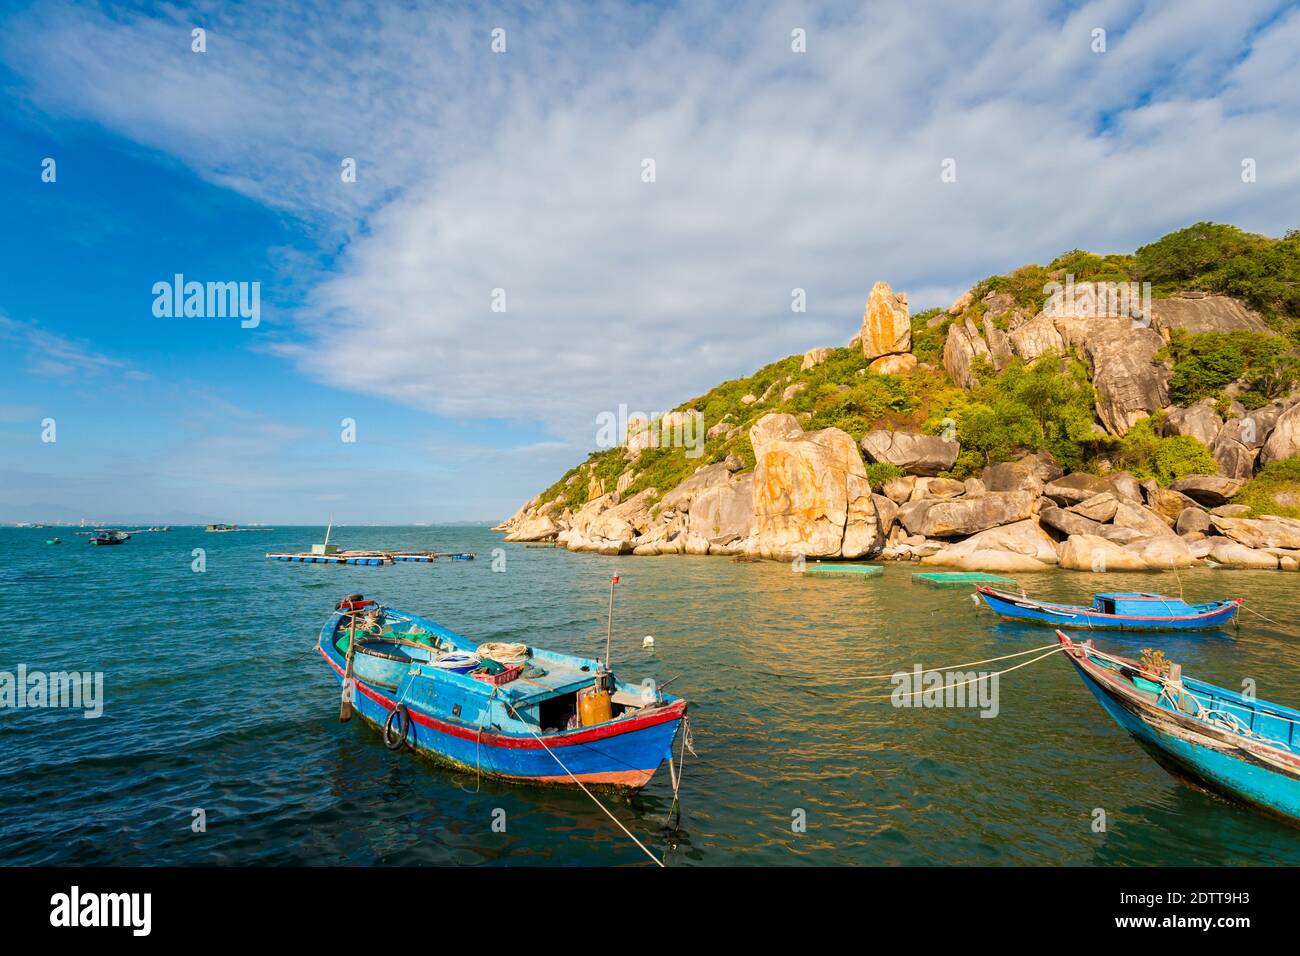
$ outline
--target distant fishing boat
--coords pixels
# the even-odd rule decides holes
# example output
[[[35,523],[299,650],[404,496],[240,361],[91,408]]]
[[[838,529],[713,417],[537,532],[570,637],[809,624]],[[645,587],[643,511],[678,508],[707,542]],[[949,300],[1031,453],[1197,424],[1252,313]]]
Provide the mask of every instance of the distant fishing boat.
[[[345,689],[340,719],[349,720],[353,708],[378,729],[390,750],[409,745],[420,753],[490,777],[537,784],[581,784],[636,790],[648,783],[663,761],[670,759],[674,740],[686,717],[687,701],[641,685],[617,681],[604,662],[521,645],[480,645],[428,619],[353,595],[340,602],[320,633],[318,650]]]
[[[96,533],[87,539],[90,544],[98,546],[119,545],[130,539],[130,535],[125,532],[113,530],[108,530]]]
[[[1300,823],[1300,711],[1256,699],[1207,683],[1182,676],[1180,664],[1166,664],[1164,671],[1094,649],[1090,640],[1078,645],[1059,630],[1056,636],[1087,687],[1118,725],[1132,733],[1163,764],[1213,790]]]
[[[983,585],[976,585],[976,591],[988,606],[1003,618],[1026,623],[1094,630],[1151,631],[1196,631],[1225,627],[1237,617],[1242,601],[1237,599],[1191,604],[1178,598],[1142,592],[1105,592],[1095,594],[1092,607],[1050,603],[1008,593]]]
[[[61,544],[61,538],[56,537],[45,540],[47,545],[57,545]]]

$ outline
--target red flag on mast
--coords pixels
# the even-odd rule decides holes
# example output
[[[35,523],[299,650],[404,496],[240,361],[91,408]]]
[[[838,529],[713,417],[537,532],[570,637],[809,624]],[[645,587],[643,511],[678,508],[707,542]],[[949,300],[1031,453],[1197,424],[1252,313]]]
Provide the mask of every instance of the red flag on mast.
[[[619,583],[619,576],[616,574],[611,576],[611,583],[615,585]]]

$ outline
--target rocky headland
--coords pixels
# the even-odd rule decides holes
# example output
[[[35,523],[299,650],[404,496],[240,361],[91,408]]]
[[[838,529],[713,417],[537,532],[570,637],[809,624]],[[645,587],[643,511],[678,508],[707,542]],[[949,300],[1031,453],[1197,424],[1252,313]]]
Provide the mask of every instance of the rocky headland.
[[[571,550],[605,554],[746,556],[762,559],[900,559],[940,568],[1016,573],[1047,570],[1116,571],[1179,569],[1200,566],[1300,571],[1300,389],[1292,334],[1296,299],[1285,292],[1293,263],[1300,263],[1300,239],[1273,240],[1200,223],[1124,257],[1071,252],[1046,267],[1031,266],[984,281],[946,308],[910,315],[907,296],[878,281],[870,290],[859,329],[845,348],[821,347],[774,363],[747,379],[726,383],[670,413],[700,416],[706,436],[702,457],[644,441],[644,423],[632,423],[621,446],[596,452],[498,526],[508,541],[555,541]],[[1198,229],[1219,241],[1251,240],[1245,253],[1282,261],[1281,298],[1224,280],[1213,260],[1190,277],[1177,258]],[[1148,273],[1156,293],[1143,308],[1117,316],[1077,298],[1063,302],[1045,289],[1091,275],[1132,282]]]

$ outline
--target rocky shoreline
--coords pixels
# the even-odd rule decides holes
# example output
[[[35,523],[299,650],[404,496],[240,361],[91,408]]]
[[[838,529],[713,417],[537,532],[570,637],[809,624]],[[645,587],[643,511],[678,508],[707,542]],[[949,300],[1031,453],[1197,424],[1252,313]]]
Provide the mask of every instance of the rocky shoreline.
[[[556,514],[554,504],[530,502],[497,528],[509,542],[554,541],[571,550],[613,555],[742,555],[769,560],[816,559],[913,561],[932,567],[1014,573],[1051,570],[1112,571],[1164,570],[1208,566],[1228,568],[1300,570],[1300,519],[1245,516],[1249,509],[1231,502],[1245,480],[1216,475],[1190,475],[1165,488],[1122,472],[1101,476],[1083,473],[1065,475],[1050,455],[1041,452],[985,468],[979,477],[961,481],[919,473],[888,479],[873,491],[858,443],[835,427],[805,433],[793,415],[768,414],[751,427],[757,465],[743,474],[737,460],[706,465],[660,499],[652,487],[621,501],[617,492],[596,496],[575,513]],[[934,471],[956,453],[956,443],[925,434],[871,432],[861,441],[870,456],[889,452],[911,470]]]

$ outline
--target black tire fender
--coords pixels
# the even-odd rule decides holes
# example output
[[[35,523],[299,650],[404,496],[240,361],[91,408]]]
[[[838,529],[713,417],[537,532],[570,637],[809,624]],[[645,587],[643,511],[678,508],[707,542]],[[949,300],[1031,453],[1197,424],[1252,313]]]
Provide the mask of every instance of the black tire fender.
[[[394,751],[400,749],[406,741],[409,734],[411,721],[408,708],[403,704],[398,704],[389,714],[383,728],[383,742],[387,748]],[[395,719],[400,716],[400,723],[395,727]]]

